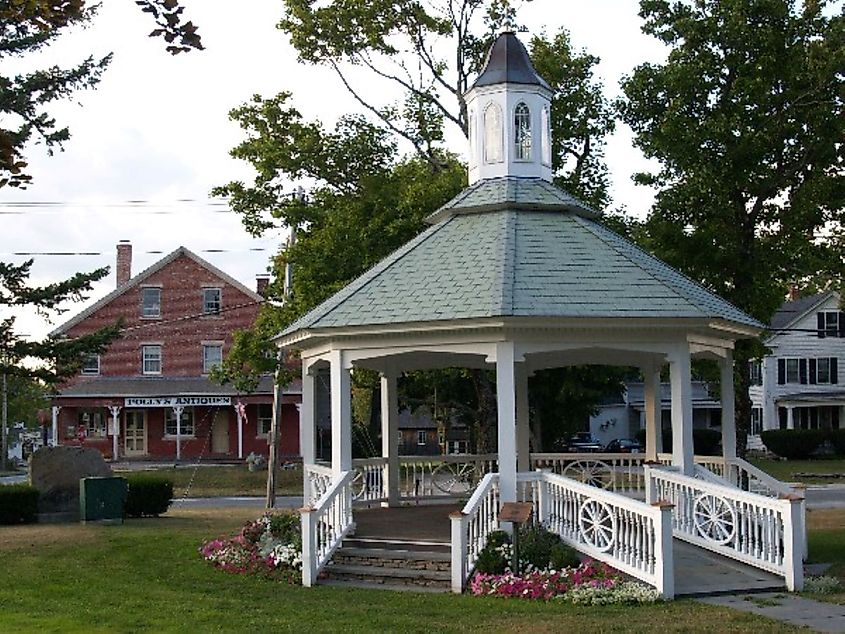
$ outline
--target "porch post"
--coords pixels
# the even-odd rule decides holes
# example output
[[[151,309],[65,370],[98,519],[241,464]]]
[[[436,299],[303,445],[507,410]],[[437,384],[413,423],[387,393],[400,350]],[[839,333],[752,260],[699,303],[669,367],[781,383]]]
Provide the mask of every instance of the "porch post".
[[[694,472],[694,453],[692,428],[691,365],[689,347],[685,344],[670,356],[671,408],[672,442],[672,464],[678,467],[684,475],[692,476]]]
[[[388,459],[382,476],[383,480],[382,490],[387,496],[387,506],[397,506],[399,502],[399,485],[398,408],[397,377],[394,372],[381,374],[381,416],[382,456]]]
[[[178,462],[181,458],[181,417],[184,407],[180,406],[173,406],[172,409],[174,413],[176,421],[176,459]]]
[[[660,366],[656,364],[643,368],[644,380],[644,394],[646,445],[645,449],[647,461],[658,461],[658,454],[663,453],[661,387],[660,374]]]
[[[498,456],[500,502],[516,502],[517,484],[516,480],[517,466],[516,462],[517,452],[516,426],[514,348],[513,341],[496,343],[497,414]]]
[[[299,417],[300,449],[303,465],[314,464],[316,460],[315,445],[315,391],[315,379],[310,368],[303,362],[302,371],[302,402],[298,405]]]
[[[332,471],[335,479],[343,472],[351,470],[352,466],[351,449],[351,382],[350,369],[344,366],[343,351],[335,349],[329,353],[330,365],[332,442]]]
[[[787,429],[791,430],[795,429],[793,406],[786,406],[787,414]]]
[[[736,435],[733,355],[732,350],[727,350],[725,358],[720,360],[721,388],[721,399],[722,411],[721,415],[723,458],[727,461],[736,458]],[[726,463],[726,474],[731,472]]]
[[[58,432],[58,416],[62,406],[52,406],[52,444],[51,446],[55,447],[59,445]]]
[[[526,472],[531,470],[530,459],[530,432],[529,409],[528,378],[528,373],[525,362],[515,364],[516,398],[515,407],[516,415],[517,453],[517,468],[519,472]]]
[[[109,407],[110,412],[112,416],[112,426],[113,448],[113,455],[112,460],[115,461],[118,459],[119,447],[118,439],[119,433],[119,415],[121,410],[120,406],[113,405]]]

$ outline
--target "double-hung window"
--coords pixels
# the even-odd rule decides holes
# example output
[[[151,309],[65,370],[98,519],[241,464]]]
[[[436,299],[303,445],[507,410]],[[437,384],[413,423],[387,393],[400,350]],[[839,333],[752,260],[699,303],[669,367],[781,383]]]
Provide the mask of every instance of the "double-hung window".
[[[800,360],[796,358],[789,358],[785,360],[786,364],[786,384],[795,383],[800,383]]]
[[[193,408],[186,407],[182,412],[179,433],[183,436],[195,436]],[[172,408],[167,408],[165,415],[165,436],[177,436],[176,415]]]
[[[162,370],[162,349],[161,345],[142,345],[142,374],[161,374]]]
[[[161,289],[157,287],[141,287],[141,318],[157,318],[161,316]]]
[[[220,313],[221,309],[221,288],[203,288],[203,315],[216,315]]]
[[[417,444],[420,445],[426,445],[427,443],[427,432],[424,430],[418,430],[417,435]]]
[[[257,427],[259,436],[269,436],[271,430],[273,410],[272,404],[259,404],[257,407]]]
[[[223,344],[203,344],[203,373],[207,374],[215,367],[221,365],[223,357]]]
[[[84,375],[100,375],[100,356],[97,354],[89,354],[84,357],[82,365],[81,372]]]
[[[845,312],[837,311],[821,311],[817,313],[817,333],[819,338],[832,337],[845,337]]]

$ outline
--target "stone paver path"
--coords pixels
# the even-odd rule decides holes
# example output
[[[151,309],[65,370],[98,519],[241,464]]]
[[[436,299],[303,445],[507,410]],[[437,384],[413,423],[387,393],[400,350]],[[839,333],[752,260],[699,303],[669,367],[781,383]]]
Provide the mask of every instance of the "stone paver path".
[[[698,599],[702,603],[730,608],[772,618],[792,624],[807,627],[819,632],[838,633],[845,633],[845,606],[821,602],[786,593],[763,593],[759,594],[709,597]]]

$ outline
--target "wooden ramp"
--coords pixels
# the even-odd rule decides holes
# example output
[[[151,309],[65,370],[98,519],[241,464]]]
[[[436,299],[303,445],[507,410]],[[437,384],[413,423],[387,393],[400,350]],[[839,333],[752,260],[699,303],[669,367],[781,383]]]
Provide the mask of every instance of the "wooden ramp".
[[[676,539],[672,541],[674,546],[675,597],[697,597],[723,595],[735,595],[771,591],[785,591],[784,579],[761,570],[721,556],[706,550]],[[356,528],[354,540],[393,540],[403,542],[407,550],[414,550],[414,542],[418,543],[417,548],[446,547],[450,544],[451,531],[449,514],[461,508],[462,504],[445,505],[425,505],[390,508],[355,509],[354,514]]]

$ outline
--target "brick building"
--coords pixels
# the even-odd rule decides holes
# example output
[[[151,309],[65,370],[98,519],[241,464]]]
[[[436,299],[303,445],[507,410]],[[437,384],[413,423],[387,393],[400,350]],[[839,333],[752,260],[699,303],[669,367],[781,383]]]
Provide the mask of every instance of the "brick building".
[[[245,458],[250,452],[268,455],[268,434],[272,418],[273,388],[271,377],[265,377],[252,395],[237,395],[231,386],[222,386],[209,380],[208,373],[230,350],[233,332],[251,326],[264,298],[182,246],[133,278],[131,274],[132,245],[125,240],[117,245],[117,289],[55,330],[52,335],[72,338],[122,320],[122,335],[104,354],[89,356],[79,374],[66,382],[53,398],[53,436],[61,444],[82,444],[100,449],[108,457],[147,459]],[[280,457],[294,459],[299,455],[298,410],[302,391],[297,383],[282,391]]]

